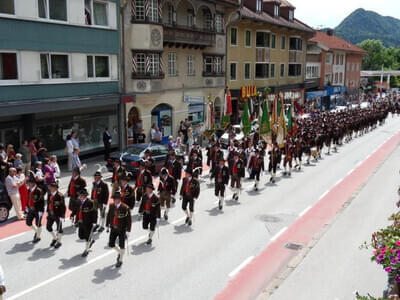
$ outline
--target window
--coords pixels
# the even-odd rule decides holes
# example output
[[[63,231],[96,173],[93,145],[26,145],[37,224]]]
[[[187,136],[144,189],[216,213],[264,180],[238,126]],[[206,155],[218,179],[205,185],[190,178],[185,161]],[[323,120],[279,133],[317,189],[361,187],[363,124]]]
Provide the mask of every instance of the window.
[[[338,53],[336,56],[336,65],[339,65],[340,63],[340,57]]]
[[[267,63],[256,63],[255,66],[255,78],[258,79],[265,79],[269,77],[269,64]]]
[[[158,0],[148,0],[149,4],[149,20],[152,22],[157,22],[159,21],[158,4]]]
[[[332,63],[333,55],[331,53],[327,53],[326,56],[326,64],[331,65]]]
[[[135,2],[136,12],[135,19],[137,20],[144,21],[146,17],[145,8],[145,0],[134,0]]]
[[[207,30],[211,30],[212,28],[212,24],[213,22],[211,14],[209,11],[210,10],[207,10],[203,12],[204,22],[204,29]]]
[[[18,79],[17,62],[17,57],[16,53],[0,53],[0,80],[16,80]]]
[[[223,16],[220,14],[216,14],[215,22],[215,26],[216,32],[220,33],[224,32],[223,27]]]
[[[279,16],[280,9],[279,5],[274,5],[274,16],[277,17]]]
[[[150,74],[154,76],[156,76],[160,75],[160,71],[159,67],[160,63],[160,59],[159,54],[149,54],[148,57],[149,57],[150,67]]]
[[[251,64],[249,63],[245,63],[244,66],[244,79],[246,80],[250,80],[251,78],[250,79],[251,74],[250,76],[251,72]]]
[[[171,76],[177,76],[177,58],[176,53],[168,53],[168,75]]]
[[[291,37],[289,40],[289,50],[303,51],[302,50],[302,39],[300,38]]]
[[[108,9],[107,3],[97,1],[89,0],[85,0],[85,11],[86,25],[92,25],[104,26],[108,26],[108,17],[107,13]]]
[[[301,76],[301,72],[302,66],[301,64],[289,64],[288,75],[288,76],[293,77]]]
[[[167,16],[166,21],[165,19],[166,24],[171,25],[173,24],[173,16],[174,12],[173,11],[173,7],[171,3],[166,3]]]
[[[137,55],[136,53],[136,70],[137,74],[141,75],[145,75],[146,73],[146,55],[142,53],[138,53]]]
[[[109,68],[109,60],[108,56],[87,56],[87,74],[88,78],[105,78],[110,77]]]
[[[222,72],[222,61],[221,57],[215,57],[215,71],[217,74],[221,74]]]
[[[45,18],[54,20],[67,21],[67,13],[66,0],[38,0],[38,4],[39,16],[41,18]]]
[[[344,55],[341,55],[340,58],[340,65],[344,65]]]
[[[325,77],[324,84],[327,85],[331,84],[331,74],[326,74]]]
[[[284,50],[286,49],[286,36],[282,36],[281,39],[281,49]]]
[[[41,68],[41,79],[62,79],[69,78],[69,62],[68,55],[52,54],[40,54]]]
[[[187,74],[188,76],[192,76],[195,75],[194,62],[194,56],[192,55],[188,55],[187,60]]]
[[[251,32],[250,30],[246,30],[245,33],[245,46],[247,47],[251,47]]]
[[[334,82],[337,83],[338,83],[338,73],[335,73],[335,77]]]
[[[231,36],[230,41],[231,39],[231,45],[237,46],[237,28],[231,28]]]
[[[343,73],[340,73],[339,76],[339,83],[342,83],[343,79]]]
[[[281,64],[280,67],[280,77],[285,77],[285,64]]]
[[[256,47],[269,47],[270,41],[270,34],[267,32],[256,32]]]
[[[262,11],[262,0],[256,0],[256,11],[259,13],[263,12]]]
[[[208,56],[204,58],[204,72],[209,74],[213,72],[213,58],[210,56]]]
[[[275,64],[270,64],[270,77],[273,78],[275,77]]]
[[[306,69],[306,79],[319,78],[320,74],[319,70],[319,66],[307,66]]]
[[[189,10],[188,12],[187,19],[187,26],[189,27],[193,27],[194,25],[194,14],[193,10]]]
[[[0,3],[0,14],[13,14],[15,13],[14,6],[14,0],[1,0]]]
[[[289,11],[289,21],[293,21],[294,19],[294,11],[295,10],[291,9]]]
[[[236,80],[237,78],[237,63],[230,63],[230,78],[231,82],[232,80]]]
[[[273,34],[271,36],[271,48],[275,49],[276,48],[276,44],[275,46],[276,42],[276,36],[277,35]]]

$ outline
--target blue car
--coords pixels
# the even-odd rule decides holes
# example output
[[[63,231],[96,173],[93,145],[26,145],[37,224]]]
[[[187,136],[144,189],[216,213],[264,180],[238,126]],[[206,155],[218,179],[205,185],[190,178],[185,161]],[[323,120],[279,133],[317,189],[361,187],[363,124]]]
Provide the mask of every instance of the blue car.
[[[152,156],[155,161],[156,171],[157,175],[163,167],[168,153],[168,149],[166,145],[160,144],[135,144],[129,146],[120,152],[115,152],[110,154],[110,157],[107,161],[107,168],[111,173],[113,170],[113,164],[115,160],[120,159],[122,166],[124,166],[128,172],[132,173],[133,178],[137,178],[136,177],[139,171],[139,163],[143,157],[145,150],[150,149],[152,153]],[[183,164],[184,162],[184,155],[177,151],[175,151],[177,159],[180,159]]]

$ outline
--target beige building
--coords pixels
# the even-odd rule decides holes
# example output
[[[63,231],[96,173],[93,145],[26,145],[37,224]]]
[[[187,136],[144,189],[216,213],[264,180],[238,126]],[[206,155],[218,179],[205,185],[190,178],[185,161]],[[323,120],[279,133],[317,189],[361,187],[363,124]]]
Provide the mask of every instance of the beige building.
[[[134,131],[143,128],[148,137],[152,124],[158,125],[162,130],[165,137],[172,135],[176,136],[180,122],[186,118],[196,127],[204,121],[204,104],[210,99],[216,104],[216,113],[220,114],[224,97],[225,84],[226,46],[226,24],[231,14],[235,12],[238,7],[237,1],[231,0],[170,0],[166,1],[158,0],[132,0],[124,7],[122,19],[123,25],[122,39],[124,67],[122,72],[125,78],[123,87],[128,139],[130,141]]]
[[[232,93],[234,115],[239,116],[239,104],[243,97],[242,90],[249,86],[256,86],[258,93],[263,92],[266,87],[270,88],[273,94],[282,92],[286,101],[296,100],[301,104],[304,100],[307,40],[314,36],[314,30],[294,17],[295,7],[285,0],[243,0],[242,8],[238,9],[236,16],[232,16],[228,27],[227,70],[227,84]],[[254,108],[258,101],[260,96],[250,97]]]

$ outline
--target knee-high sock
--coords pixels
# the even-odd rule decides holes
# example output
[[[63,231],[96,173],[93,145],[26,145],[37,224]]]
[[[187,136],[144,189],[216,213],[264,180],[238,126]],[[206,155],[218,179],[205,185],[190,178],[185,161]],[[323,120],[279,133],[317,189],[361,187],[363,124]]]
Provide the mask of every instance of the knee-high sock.
[[[149,234],[149,239],[153,239],[152,238],[154,235],[155,231],[151,231],[150,229]]]
[[[38,232],[37,234],[38,228],[35,224],[33,224],[30,226],[37,236]]]
[[[61,233],[57,233],[57,240],[60,244],[62,238],[62,234]]]
[[[51,232],[50,232],[53,238],[53,240],[57,240],[57,237],[55,232],[53,231]]]

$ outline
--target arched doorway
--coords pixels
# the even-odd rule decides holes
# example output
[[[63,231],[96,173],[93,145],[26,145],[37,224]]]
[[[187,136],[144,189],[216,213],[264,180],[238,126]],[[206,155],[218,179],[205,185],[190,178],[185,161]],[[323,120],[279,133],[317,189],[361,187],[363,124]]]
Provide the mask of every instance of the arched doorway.
[[[162,133],[163,137],[162,142],[165,143],[168,141],[168,137],[172,135],[173,135],[172,112],[172,108],[170,105],[166,104],[159,104],[152,110],[151,115],[151,119],[152,127],[154,123],[155,124],[157,125]]]
[[[221,123],[222,107],[222,102],[220,98],[218,96],[214,101],[214,117],[215,123],[218,127]]]
[[[136,107],[132,107],[129,112],[128,114],[127,127],[127,144],[132,144],[136,142],[136,138],[137,134],[141,133],[141,131],[143,128],[142,120],[140,119],[140,115],[139,111]]]

